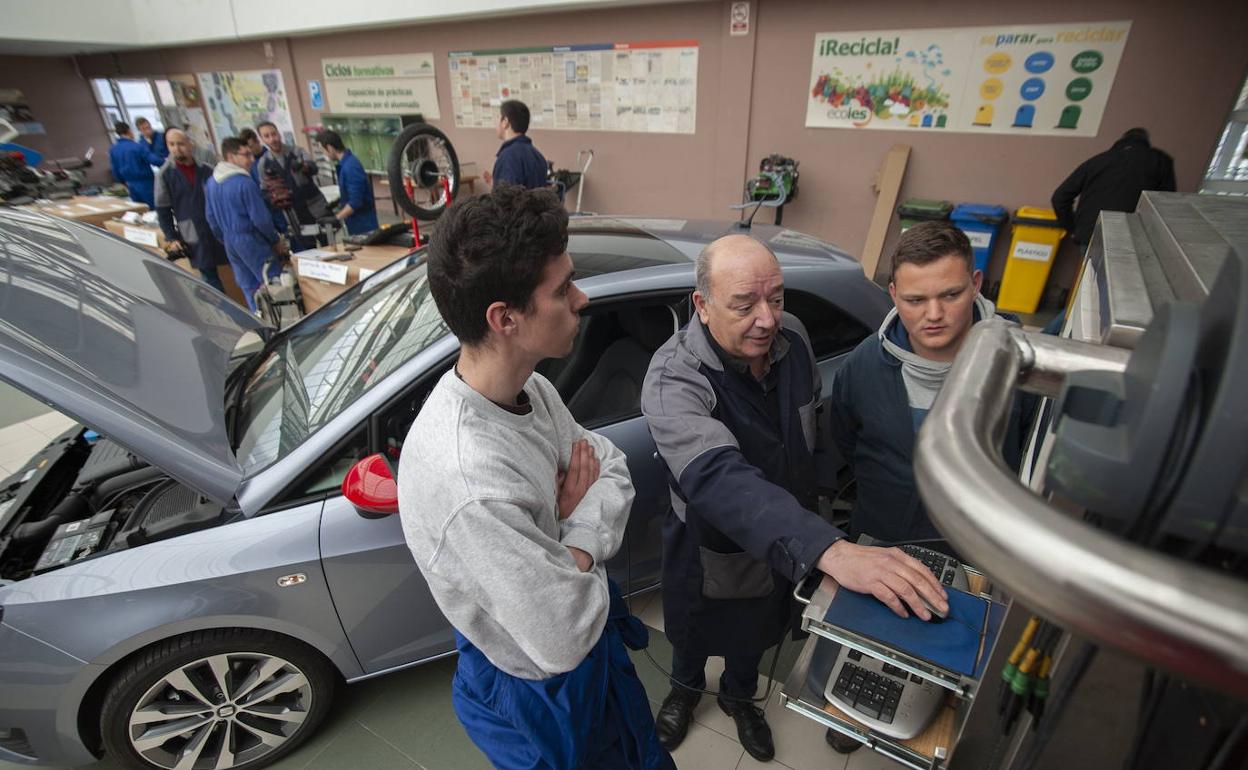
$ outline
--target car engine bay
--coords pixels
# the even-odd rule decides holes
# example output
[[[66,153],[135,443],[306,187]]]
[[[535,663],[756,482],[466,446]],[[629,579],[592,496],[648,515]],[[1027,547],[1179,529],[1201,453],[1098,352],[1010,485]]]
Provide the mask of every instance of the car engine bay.
[[[53,440],[16,473],[0,483],[0,584],[17,581],[86,559],[214,526],[223,520],[222,506],[176,481],[117,444],[79,425]]]

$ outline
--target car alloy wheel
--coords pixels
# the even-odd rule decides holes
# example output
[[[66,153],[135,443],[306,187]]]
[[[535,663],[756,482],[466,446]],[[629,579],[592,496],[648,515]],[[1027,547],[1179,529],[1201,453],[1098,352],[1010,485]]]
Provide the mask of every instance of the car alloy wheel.
[[[313,691],[308,678],[297,666],[278,656],[255,652],[231,652],[202,658],[180,666],[165,674],[140,697],[129,718],[129,741],[135,752],[153,765],[174,770],[189,770],[196,767],[222,770],[258,760],[286,743],[301,729],[312,706]]]

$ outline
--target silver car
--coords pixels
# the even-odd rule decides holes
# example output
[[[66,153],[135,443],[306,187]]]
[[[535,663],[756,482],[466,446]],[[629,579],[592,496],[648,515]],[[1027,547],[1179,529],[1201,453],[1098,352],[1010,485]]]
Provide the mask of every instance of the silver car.
[[[432,303],[420,250],[373,275],[297,324],[277,334],[188,273],[100,230],[13,209],[0,209],[0,377],[79,421],[0,486],[0,759],[31,764],[90,764],[104,753],[135,768],[260,768],[288,753],[315,731],[339,686],[451,654],[452,634],[409,555],[397,518],[358,509],[341,493],[343,478],[358,460],[379,453],[393,460],[429,389],[456,359],[458,348]],[[637,492],[623,550],[608,566],[626,591],[645,591],[659,581],[661,518],[667,507],[666,481],[637,403],[649,355],[689,316],[694,254],[734,226],[689,220],[574,219],[569,242],[580,286],[591,299],[573,355],[541,366],[582,422],[625,450]],[[786,307],[805,321],[828,383],[841,357],[874,328],[890,306],[884,293],[864,278],[858,262],[817,239],[759,224],[752,231],[780,254],[787,284]],[[829,455],[822,464],[831,479],[840,463]]]

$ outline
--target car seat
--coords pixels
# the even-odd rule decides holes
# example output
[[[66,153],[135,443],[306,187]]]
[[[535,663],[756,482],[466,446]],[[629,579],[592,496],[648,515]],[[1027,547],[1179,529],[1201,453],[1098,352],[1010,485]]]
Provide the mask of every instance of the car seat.
[[[677,317],[674,309],[667,306],[651,306],[621,311],[616,314],[617,321],[625,335],[610,344],[603,352],[589,376],[568,401],[568,409],[578,422],[608,416],[629,414],[638,408],[644,378],[653,354],[677,330]]]

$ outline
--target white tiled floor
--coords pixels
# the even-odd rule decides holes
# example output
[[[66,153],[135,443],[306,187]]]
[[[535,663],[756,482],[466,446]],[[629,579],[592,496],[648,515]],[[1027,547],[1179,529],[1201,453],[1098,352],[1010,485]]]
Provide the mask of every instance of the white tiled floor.
[[[738,741],[734,722],[717,706],[715,699],[704,696],[694,710],[694,722],[685,740],[672,755],[679,768],[717,768],[791,770],[895,770],[901,766],[864,747],[847,756],[835,753],[825,742],[826,728],[780,705],[778,684],[763,708],[772,732],[777,754],[773,762],[761,763],[746,754]],[[659,631],[663,630],[661,590],[638,599],[632,610],[645,624]],[[722,658],[710,658],[706,668],[706,679],[713,690],[724,667]],[[768,680],[760,675],[758,693],[766,691]]]
[[[55,412],[51,412],[0,429],[0,479],[18,471],[33,455],[44,447],[52,439],[74,424],[73,420]]]

